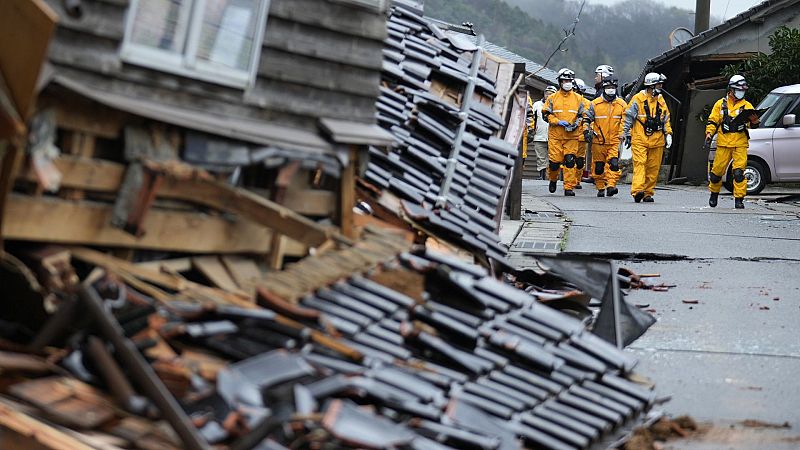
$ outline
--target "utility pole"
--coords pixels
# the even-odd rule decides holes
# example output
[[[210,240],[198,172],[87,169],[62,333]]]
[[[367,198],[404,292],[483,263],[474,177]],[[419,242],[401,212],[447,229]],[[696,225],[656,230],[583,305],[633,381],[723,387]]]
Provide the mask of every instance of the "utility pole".
[[[696,0],[695,24],[694,29],[694,34],[695,36],[709,29],[710,27],[710,0]]]

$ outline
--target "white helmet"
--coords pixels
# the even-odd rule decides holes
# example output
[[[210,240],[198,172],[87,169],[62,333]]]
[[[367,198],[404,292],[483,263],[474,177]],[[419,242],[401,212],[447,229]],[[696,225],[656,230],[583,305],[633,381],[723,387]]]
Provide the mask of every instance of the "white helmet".
[[[663,83],[667,80],[667,78],[665,74],[661,73],[660,75],[659,73],[660,78],[660,82]]]
[[[651,72],[646,75],[644,79],[644,83],[643,83],[645,87],[651,87],[656,85],[657,84],[662,83],[661,76],[660,74]]]
[[[549,85],[545,88],[544,94],[547,95],[557,92],[557,88],[555,86]]]
[[[579,93],[583,94],[586,89],[585,81],[579,78],[576,78],[575,81],[576,86]]]
[[[603,64],[596,67],[595,73],[600,73],[602,77],[605,77],[610,76],[614,74],[614,70],[612,66]]]
[[[562,80],[574,80],[575,78],[575,72],[567,68],[563,68],[559,70],[557,78],[559,81]]]
[[[741,75],[735,75],[730,78],[728,85],[728,89],[748,90],[748,86],[745,78]]]

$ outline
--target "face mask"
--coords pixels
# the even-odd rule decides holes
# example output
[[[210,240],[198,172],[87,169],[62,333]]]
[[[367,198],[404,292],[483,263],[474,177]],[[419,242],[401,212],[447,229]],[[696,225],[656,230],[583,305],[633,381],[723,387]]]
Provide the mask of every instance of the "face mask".
[[[745,91],[743,90],[734,90],[734,96],[735,98],[740,100],[744,98],[745,94]]]
[[[616,96],[616,89],[614,88],[608,88],[604,90],[605,93],[607,97],[612,97]]]
[[[562,89],[566,91],[571,91],[573,88],[573,84],[570,82],[566,82],[561,85]]]
[[[662,91],[662,89],[660,88],[654,88],[653,91],[653,95],[656,96],[660,95]]]

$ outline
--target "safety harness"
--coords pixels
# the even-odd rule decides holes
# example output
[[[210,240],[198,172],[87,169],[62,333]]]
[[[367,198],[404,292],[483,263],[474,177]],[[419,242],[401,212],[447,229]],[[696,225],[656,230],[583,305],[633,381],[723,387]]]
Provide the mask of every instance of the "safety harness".
[[[661,117],[660,103],[656,102],[656,107],[655,116],[651,115],[649,103],[645,98],[643,105],[646,117],[644,121],[639,120],[643,127],[646,135],[649,136],[659,131],[664,131],[664,123]]]
[[[749,139],[749,134],[746,123],[741,123],[737,125],[733,125],[734,118],[730,116],[728,107],[727,102],[727,98],[723,98],[721,109],[723,116],[721,127],[722,129],[722,133],[736,133],[743,132]],[[738,109],[737,115],[740,114],[744,107]]]

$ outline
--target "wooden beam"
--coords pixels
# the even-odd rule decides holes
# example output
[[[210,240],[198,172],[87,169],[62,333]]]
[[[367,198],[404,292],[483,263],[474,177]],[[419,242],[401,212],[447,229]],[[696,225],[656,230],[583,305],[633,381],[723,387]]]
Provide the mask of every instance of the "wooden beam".
[[[319,246],[330,238],[340,237],[335,229],[326,228],[307,218],[245,189],[233,187],[214,180],[181,180],[170,177],[165,177],[160,191],[163,195],[191,202],[199,203],[219,210],[238,214],[264,226],[268,227],[279,233],[311,247]]]
[[[79,158],[69,155],[63,155],[52,162],[61,173],[62,177],[60,185],[64,188],[77,189],[98,192],[117,192],[122,182],[124,174],[124,165],[114,162],[98,159]],[[290,186],[285,195],[284,206],[300,214],[312,216],[331,216],[336,210],[336,196],[334,192],[316,189],[297,189]],[[35,174],[31,167],[26,167],[20,175],[23,180],[30,182],[36,182]],[[170,198],[170,191],[162,187],[158,193],[158,197]],[[259,194],[263,190],[252,189]]]
[[[216,256],[203,256],[192,258],[192,266],[206,277],[214,286],[230,292],[238,291],[239,287],[220,259]]]
[[[3,250],[3,241],[5,237],[3,224],[4,220],[7,215],[6,208],[8,197],[14,182],[15,176],[15,172],[17,172],[23,153],[13,142],[3,141],[0,144],[0,250]]]
[[[49,42],[58,20],[57,14],[42,0],[30,0],[26,1],[0,1],[0,68],[20,116],[26,121],[33,109],[36,85],[42,64],[46,57]]]
[[[42,448],[53,450],[92,450],[96,448],[84,444],[80,441],[52,426],[46,424],[20,411],[19,405],[3,398],[0,402],[0,427],[14,433],[17,437],[12,436],[7,433],[0,432],[0,448]],[[15,445],[24,445],[19,447]]]
[[[238,286],[247,293],[254,292],[256,287],[257,281],[261,279],[263,275],[256,262],[249,258],[233,256],[221,256],[221,260],[231,275]]]
[[[125,168],[123,164],[97,159],[89,159],[66,155],[63,155],[52,162],[62,175],[61,186],[65,188],[69,188],[101,192],[116,192],[122,183]],[[36,174],[29,163],[19,176],[23,180],[31,182],[37,182]]]
[[[87,202],[73,202],[46,197],[38,198],[19,195],[10,195],[3,220],[4,239],[16,240],[160,250],[190,253],[267,253],[273,232],[261,225],[249,220],[240,219],[234,221],[205,214],[157,210],[151,210],[144,222],[147,233],[140,239],[110,225],[112,205]]]
[[[73,257],[96,266],[112,268],[116,272],[120,270],[131,274],[136,277],[171,290],[176,291],[180,291],[188,288],[188,282],[184,278],[174,275],[150,269],[130,262],[92,249],[80,247],[72,247],[69,251]]]
[[[157,193],[159,197],[178,199],[200,204],[223,211],[236,213],[310,247],[315,247],[338,235],[336,230],[323,227],[288,208],[276,204],[255,193],[211,180],[183,180],[166,176]],[[63,176],[61,183],[62,187],[104,192],[116,192],[120,187],[124,174],[124,165],[107,161],[63,156],[53,161]],[[20,177],[27,181],[36,181],[35,173],[29,168]],[[263,252],[253,249],[254,254]]]

